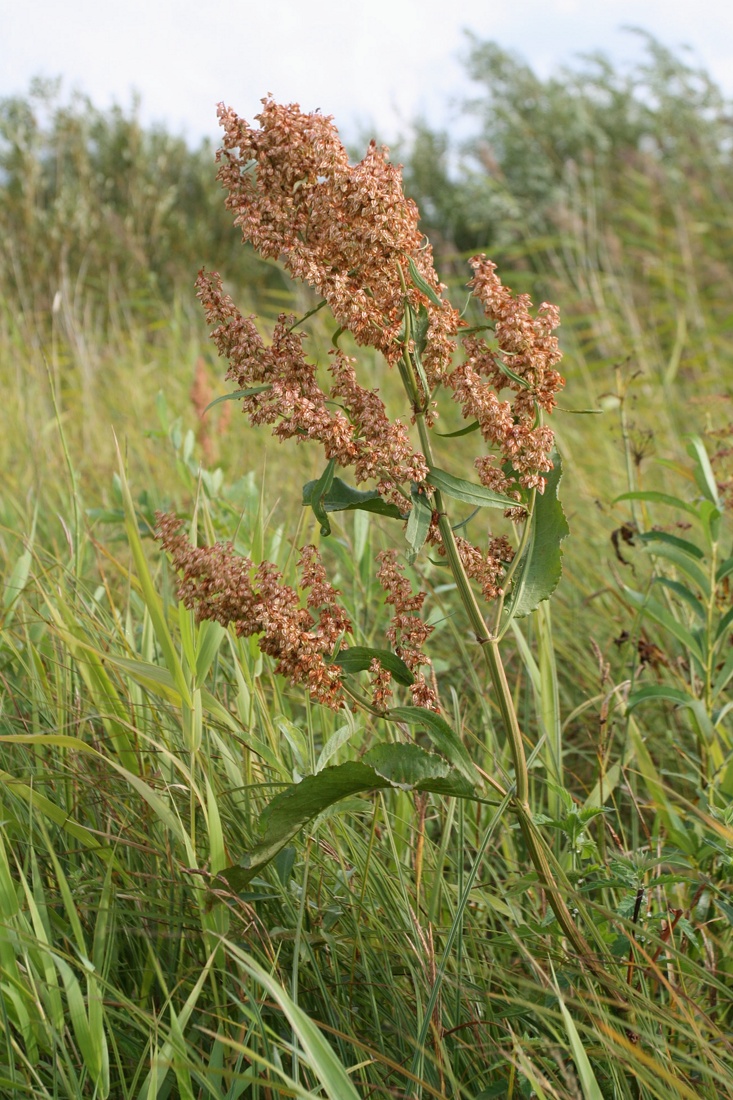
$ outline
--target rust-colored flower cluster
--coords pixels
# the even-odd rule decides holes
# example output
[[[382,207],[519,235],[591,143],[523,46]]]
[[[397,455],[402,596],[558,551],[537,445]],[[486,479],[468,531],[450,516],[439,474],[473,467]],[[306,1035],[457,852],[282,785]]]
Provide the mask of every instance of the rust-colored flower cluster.
[[[430,318],[424,365],[431,378],[445,377],[455,345],[452,338],[460,325],[458,314],[446,300],[438,306],[408,282],[409,259],[437,296],[443,288],[434,270],[431,251],[418,228],[419,215],[415,203],[403,194],[400,169],[389,162],[385,151],[372,142],[362,162],[352,166],[331,117],[302,112],[297,104],[281,105],[267,97],[257,118],[260,128],[252,127],[232,110],[220,105],[217,113],[224,131],[223,147],[219,152],[219,178],[228,192],[227,204],[244,236],[264,257],[281,258],[292,276],[315,288],[326,300],[339,325],[351,332],[358,343],[379,349],[392,364],[402,355],[401,333],[405,304],[404,279],[408,285],[407,297],[414,309],[425,306]]]
[[[425,479],[428,469],[423,455],[412,447],[407,430],[398,419],[391,422],[377,393],[358,385],[353,360],[335,351],[329,368],[335,380],[327,396],[317,382],[317,367],[306,359],[303,350],[304,333],[293,331],[295,317],[280,315],[269,345],[265,345],[252,317],[244,318],[222,287],[220,277],[201,273],[196,285],[209,323],[216,326],[211,335],[221,355],[230,361],[226,377],[236,382],[240,389],[255,391],[241,400],[252,425],[273,424],[273,434],[281,440],[294,437],[297,441],[316,440],[322,442],[327,460],[333,458],[342,469],[354,466],[357,485],[374,478],[378,483],[379,491],[404,511],[410,509],[398,486]],[[339,402],[345,411],[329,409],[328,402]]]
[[[217,544],[207,547],[194,547],[183,532],[181,521],[172,515],[159,515],[157,535],[181,576],[177,597],[190,609],[195,609],[198,620],[213,620],[224,626],[233,624],[239,636],[261,635],[258,643],[261,651],[277,660],[275,670],[295,684],[304,684],[314,699],[337,710],[342,704],[342,673],[340,668],[325,661],[333,652],[339,639],[352,630],[350,620],[337,601],[338,592],[328,582],[316,548],[308,545],[302,551],[298,565],[302,572],[301,587],[309,590],[305,608],[301,607],[297,592],[284,582],[274,565],[266,561],[255,567],[250,558],[236,554],[231,544]]]
[[[561,357],[558,341],[552,334],[559,324],[559,312],[554,305],[543,302],[534,318],[531,314],[532,303],[528,294],[515,296],[501,282],[496,274],[496,265],[482,255],[470,260],[475,273],[469,285],[480,302],[488,319],[494,323],[496,348],[475,334],[465,336],[463,342],[466,358],[451,374],[449,382],[466,418],[478,420],[483,439],[500,453],[479,457],[475,463],[481,482],[495,491],[510,493],[516,489],[517,481],[503,470],[503,464],[510,463],[517,476],[518,483],[525,489],[544,488],[544,474],[552,468],[550,454],[553,444],[553,431],[539,422],[538,410],[553,411],[556,393],[565,382],[555,367]],[[512,402],[500,400],[498,394],[505,389],[515,392]]]
[[[430,666],[431,660],[423,651],[423,646],[434,629],[418,616],[426,597],[426,592],[413,593],[409,580],[404,575],[404,567],[398,563],[396,550],[387,550],[376,555],[379,566],[377,577],[386,594],[386,603],[395,609],[387,635],[395,650],[416,678],[410,689],[414,704],[435,710],[439,709],[434,689],[428,684],[420,666]],[[383,679],[377,679],[375,673],[373,682],[375,693],[385,685]]]

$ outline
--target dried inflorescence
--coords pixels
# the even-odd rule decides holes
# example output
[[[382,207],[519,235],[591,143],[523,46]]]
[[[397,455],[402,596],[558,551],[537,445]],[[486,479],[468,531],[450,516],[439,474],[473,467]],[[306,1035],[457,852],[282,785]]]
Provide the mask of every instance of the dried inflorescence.
[[[277,660],[275,670],[295,684],[304,684],[314,699],[337,710],[342,705],[342,675],[340,667],[326,662],[342,635],[352,632],[350,620],[337,601],[338,593],[328,582],[316,548],[308,545],[302,550],[299,567],[302,571],[301,587],[309,590],[305,608],[301,607],[297,592],[282,581],[282,576],[272,563],[263,562],[256,568],[250,558],[236,554],[231,544],[217,544],[207,547],[194,547],[183,532],[181,521],[172,515],[158,515],[157,536],[171,557],[174,567],[182,573],[177,596],[188,609],[195,609],[198,620],[213,620],[224,626],[233,625],[240,636],[261,635],[258,643],[261,651]]]
[[[398,563],[396,551],[388,550],[377,554],[379,565],[377,577],[386,594],[386,603],[395,609],[387,635],[395,650],[416,678],[410,689],[414,704],[435,710],[439,709],[434,689],[429,685],[420,669],[431,664],[430,658],[423,652],[423,646],[434,629],[422,620],[417,613],[422,609],[426,596],[426,592],[413,593],[409,580],[404,576],[404,567]]]
[[[316,440],[322,442],[327,460],[333,458],[341,468],[354,467],[357,485],[374,478],[382,494],[406,511],[406,500],[397,487],[427,477],[425,457],[413,448],[406,428],[398,421],[391,421],[378,394],[357,384],[353,360],[335,351],[329,368],[335,380],[327,397],[317,382],[317,368],[306,359],[303,350],[304,334],[293,331],[295,317],[280,315],[270,342],[266,347],[253,318],[244,318],[222,287],[220,277],[201,273],[196,286],[209,323],[215,326],[211,335],[221,355],[229,360],[227,375],[240,389],[258,391],[242,398],[243,408],[253,425],[270,424],[277,439]],[[329,409],[328,403],[338,400],[345,411]]]
[[[252,127],[232,110],[220,104],[218,113],[224,132],[223,147],[219,152],[219,178],[228,192],[227,204],[244,236],[264,257],[281,258],[291,275],[315,288],[325,298],[339,325],[351,332],[358,343],[379,349],[392,364],[402,355],[401,333],[405,300],[403,278],[408,284],[408,301],[417,310],[423,304],[430,318],[424,366],[435,380],[445,375],[455,344],[452,339],[461,323],[456,312],[447,300],[438,306],[408,282],[407,273],[410,259],[437,296],[443,288],[434,270],[431,252],[418,228],[419,213],[414,202],[403,195],[400,168],[389,163],[385,151],[372,142],[363,161],[352,167],[331,118],[302,112],[297,104],[281,105],[267,97],[258,116],[260,128]]]
[[[550,413],[555,405],[555,395],[565,382],[555,367],[561,357],[558,341],[552,334],[559,324],[559,312],[554,305],[543,302],[534,318],[531,314],[532,299],[524,293],[514,297],[496,276],[496,264],[478,255],[470,261],[475,273],[469,285],[494,327],[496,348],[474,334],[465,336],[462,343],[467,357],[451,374],[449,382],[466,418],[476,419],[486,442],[500,453],[480,457],[475,464],[482,482],[493,490],[510,494],[519,487],[544,490],[544,474],[553,468],[550,455],[553,444],[553,431],[539,422],[538,408]],[[498,394],[505,389],[515,392],[512,402],[499,400]],[[508,473],[501,467],[508,463],[514,473]]]

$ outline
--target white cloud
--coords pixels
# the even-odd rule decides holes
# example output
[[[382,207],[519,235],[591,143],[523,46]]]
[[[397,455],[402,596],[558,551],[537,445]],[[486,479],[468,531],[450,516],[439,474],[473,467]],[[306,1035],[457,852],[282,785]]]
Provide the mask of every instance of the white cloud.
[[[25,92],[32,75],[63,75],[67,86],[78,86],[103,107],[113,99],[128,104],[133,88],[141,92],[146,119],[158,119],[195,137],[216,132],[215,103],[222,99],[250,118],[266,93],[335,115],[347,132],[373,123],[390,138],[419,111],[438,122],[448,119],[451,98],[468,90],[460,62],[464,27],[517,51],[544,74],[578,54],[604,48],[617,60],[639,53],[635,38],[618,30],[624,24],[642,25],[672,47],[688,42],[729,93],[733,93],[733,5],[704,0],[598,0],[592,5],[573,0],[468,0],[452,5],[442,0],[378,0],[346,6],[342,0],[321,0],[312,5],[299,0],[225,0],[207,7],[189,0],[127,0],[124,4],[102,0],[34,0],[10,7],[4,16],[0,60],[0,95]]]

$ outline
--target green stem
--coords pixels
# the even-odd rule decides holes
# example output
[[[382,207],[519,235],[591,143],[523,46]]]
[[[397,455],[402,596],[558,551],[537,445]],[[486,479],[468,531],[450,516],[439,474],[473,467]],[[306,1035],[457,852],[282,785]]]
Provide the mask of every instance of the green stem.
[[[515,795],[510,804],[518,820],[533,865],[560,927],[578,955],[586,961],[597,977],[610,990],[614,987],[569,911],[549,861],[547,848],[536,826],[529,802],[528,770],[522,735],[496,638],[489,631],[461,559],[454,532],[444,508],[441,493],[435,489],[434,496],[440,532],[448,563],[460,597],[477,640],[482,650],[509,743],[515,776]],[[433,453],[424,414],[412,401],[424,456],[429,466],[434,466]],[[405,348],[403,377],[408,376],[410,387],[406,386],[408,397],[417,392],[410,355]]]

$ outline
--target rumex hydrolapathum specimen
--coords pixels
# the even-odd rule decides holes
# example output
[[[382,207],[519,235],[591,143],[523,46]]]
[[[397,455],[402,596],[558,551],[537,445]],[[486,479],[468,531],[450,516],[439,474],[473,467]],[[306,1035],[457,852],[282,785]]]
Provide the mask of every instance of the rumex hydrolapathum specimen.
[[[471,582],[479,587],[484,601],[507,596],[502,585],[533,541],[522,535],[515,549],[504,537],[490,534],[484,550],[455,533],[442,498],[456,480],[430,485],[431,469],[436,469],[430,433],[440,392],[445,390],[478,427],[489,452],[475,459],[481,483],[500,496],[529,533],[536,494],[545,491],[545,476],[552,468],[553,433],[542,422],[563,382],[558,370],[557,308],[543,303],[533,317],[527,295],[513,296],[497,277],[494,264],[481,255],[473,259],[472,295],[482,305],[486,323],[470,329],[446,299],[433,265],[431,250],[419,232],[417,207],[402,191],[400,172],[373,143],[361,163],[352,166],[330,118],[301,112],[297,105],[282,106],[267,98],[254,128],[222,105],[218,112],[224,131],[218,174],[243,237],[263,256],[280,260],[292,277],[317,290],[339,327],[398,367],[409,405],[406,420],[391,420],[378,394],[358,383],[355,362],[336,349],[330,361],[331,384],[325,388],[307,354],[295,318],[281,315],[267,343],[253,318],[245,318],[225,293],[217,273],[200,272],[197,287],[219,353],[229,360],[228,376],[247,392],[242,402],[252,424],[269,423],[277,438],[319,441],[331,468],[353,469],[357,484],[371,481],[404,519],[420,498],[423,518],[408,521],[413,557],[426,540],[445,556],[489,674],[515,766],[513,805],[533,864],[564,933],[598,975],[602,972],[569,910],[529,803],[530,786],[523,739],[495,635],[489,628]],[[233,567],[231,550],[212,547],[192,558],[163,534],[183,574],[182,595],[204,617],[225,617],[217,585],[240,581],[243,589],[243,615],[229,587],[226,614],[239,632],[262,633],[261,649],[277,658],[277,669],[330,705],[338,705],[341,672],[327,662],[328,644],[337,645],[336,623],[348,631],[325,588],[318,627],[308,607],[302,610],[271,565]],[[413,703],[437,710],[437,697],[420,670],[430,662],[422,650],[431,630],[419,617],[425,595],[413,595],[392,554],[381,557],[378,576],[395,611],[387,636],[413,676]],[[382,662],[371,661],[372,709],[384,714],[392,690]],[[311,548],[303,568],[321,570]],[[418,429],[420,449],[410,441],[409,423]],[[493,341],[480,334],[493,328]]]

